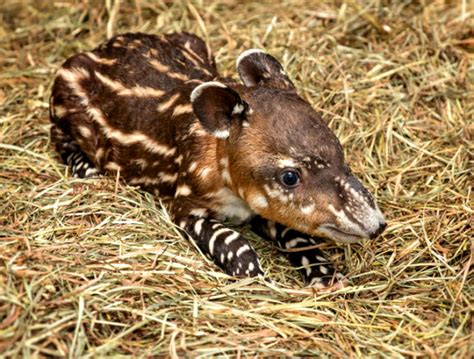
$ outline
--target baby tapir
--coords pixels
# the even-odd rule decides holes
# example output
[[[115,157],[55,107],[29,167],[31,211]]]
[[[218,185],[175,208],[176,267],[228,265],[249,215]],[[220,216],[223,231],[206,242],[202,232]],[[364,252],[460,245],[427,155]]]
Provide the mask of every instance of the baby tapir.
[[[53,86],[50,108],[52,141],[75,177],[90,177],[100,173],[115,173],[132,185],[138,185],[163,199],[175,223],[197,243],[203,252],[227,273],[234,276],[256,276],[264,273],[254,249],[242,235],[226,226],[225,221],[237,223],[250,222],[257,233],[276,242],[284,250],[309,284],[319,288],[342,285],[343,279],[317,248],[323,237],[343,242],[354,242],[364,238],[375,238],[387,227],[384,218],[371,195],[356,178],[344,161],[343,152],[339,141],[309,104],[301,98],[279,62],[269,54],[255,49],[245,51],[238,57],[236,65],[242,84],[219,76],[213,57],[205,43],[199,38],[186,32],[159,36],[133,33],[114,37],[91,52],[80,53],[67,60],[59,70]]]

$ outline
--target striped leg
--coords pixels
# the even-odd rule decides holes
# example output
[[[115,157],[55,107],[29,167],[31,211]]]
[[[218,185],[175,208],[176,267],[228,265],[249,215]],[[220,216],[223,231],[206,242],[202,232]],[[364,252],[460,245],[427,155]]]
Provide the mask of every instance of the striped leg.
[[[287,251],[287,255],[292,265],[298,268],[306,283],[317,288],[323,288],[334,287],[335,290],[343,286],[342,279],[344,278],[342,274],[337,272],[329,261],[324,257],[322,251],[316,248],[308,249],[302,249],[306,247],[314,246],[323,242],[322,238],[312,237],[275,222],[264,219],[260,217],[256,217],[252,222],[252,227],[255,232],[263,237],[277,242],[279,247]]]
[[[234,276],[247,276],[252,277],[264,274],[259,262],[257,255],[249,243],[241,234],[226,227],[218,221],[211,219],[191,216],[178,221],[180,227],[196,241],[203,253],[209,257],[228,274]]]
[[[69,141],[62,141],[58,143],[56,147],[62,158],[65,163],[70,166],[73,177],[80,178],[88,178],[96,176],[98,172],[93,163],[89,159],[81,150],[78,144],[75,141],[71,140]]]

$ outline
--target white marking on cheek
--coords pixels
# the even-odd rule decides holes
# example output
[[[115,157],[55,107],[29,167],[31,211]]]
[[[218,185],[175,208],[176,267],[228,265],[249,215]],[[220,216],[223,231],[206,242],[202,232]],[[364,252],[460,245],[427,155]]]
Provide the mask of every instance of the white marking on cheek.
[[[250,262],[248,266],[248,270],[250,271],[254,270],[255,267],[253,262]]]
[[[262,195],[254,195],[256,196],[250,197],[249,201],[252,207],[262,208],[267,208],[268,206],[268,202],[266,198]]]
[[[305,206],[301,206],[300,208],[302,213],[306,215],[307,215],[313,212],[315,208],[315,206],[312,202],[312,204]]]
[[[265,184],[263,187],[264,190],[268,196],[268,197],[272,198],[276,198],[280,197],[281,193],[278,189],[271,189],[269,185]]]
[[[233,252],[231,251],[229,251],[227,255],[227,260],[230,261],[233,257]]]

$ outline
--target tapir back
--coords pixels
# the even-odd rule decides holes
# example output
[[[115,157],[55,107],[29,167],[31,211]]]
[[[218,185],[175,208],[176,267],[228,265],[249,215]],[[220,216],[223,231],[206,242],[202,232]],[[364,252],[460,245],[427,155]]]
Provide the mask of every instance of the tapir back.
[[[63,143],[70,143],[71,138],[64,138],[65,134],[73,138],[99,171],[120,171],[121,176],[133,184],[137,184],[165,195],[173,193],[180,157],[177,149],[176,132],[182,133],[177,127],[186,127],[193,118],[189,95],[195,86],[218,76],[213,58],[202,40],[193,35],[184,33],[158,36],[133,33],[117,36],[90,52],[80,53],[68,59],[58,72],[53,88],[51,103],[51,119],[56,126],[52,130],[52,137],[60,154]]]

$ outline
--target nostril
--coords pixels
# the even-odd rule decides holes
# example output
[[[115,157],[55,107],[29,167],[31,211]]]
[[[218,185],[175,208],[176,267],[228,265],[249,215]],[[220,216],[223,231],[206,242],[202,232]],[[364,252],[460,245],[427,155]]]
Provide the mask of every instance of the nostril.
[[[387,223],[386,222],[382,222],[384,223],[381,223],[378,229],[370,235],[370,239],[374,239],[380,235],[385,229],[387,227]]]

